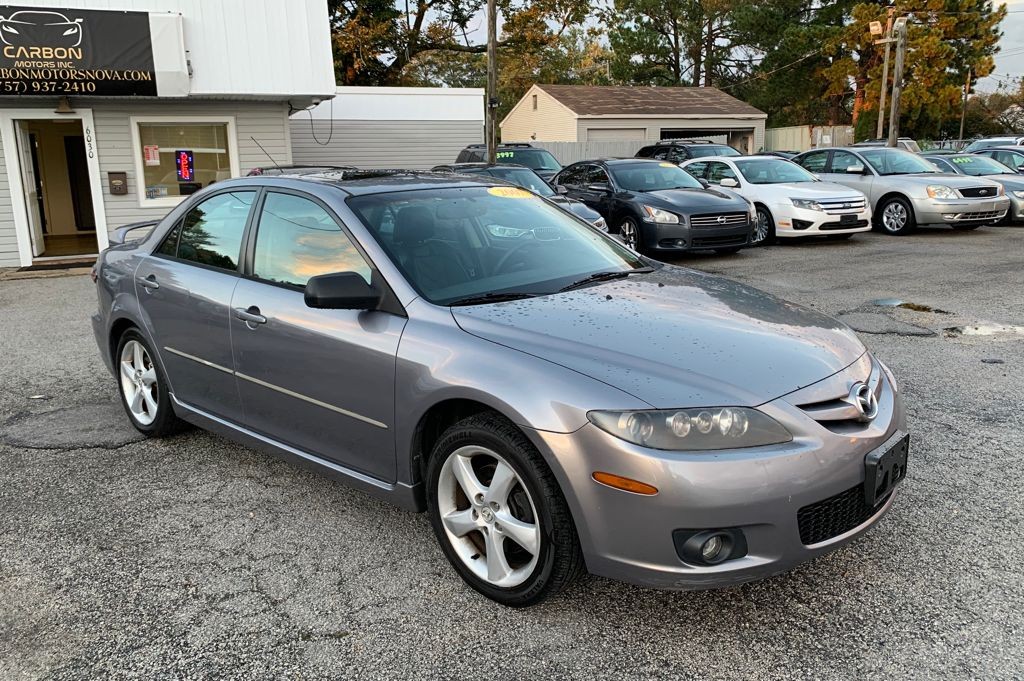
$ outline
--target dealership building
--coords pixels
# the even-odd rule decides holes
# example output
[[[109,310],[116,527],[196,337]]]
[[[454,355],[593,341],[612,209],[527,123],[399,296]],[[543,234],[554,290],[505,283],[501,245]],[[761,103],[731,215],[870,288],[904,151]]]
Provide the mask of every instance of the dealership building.
[[[94,255],[108,245],[108,232],[128,223],[159,218],[188,196],[209,184],[248,172],[253,167],[292,163],[289,115],[335,96],[335,80],[326,0],[37,0],[28,6],[0,5],[0,267],[27,267]]]

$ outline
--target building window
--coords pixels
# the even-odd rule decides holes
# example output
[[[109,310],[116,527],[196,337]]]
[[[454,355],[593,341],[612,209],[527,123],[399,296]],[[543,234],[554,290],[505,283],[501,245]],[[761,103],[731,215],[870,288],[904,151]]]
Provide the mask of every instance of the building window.
[[[533,96],[532,94],[532,109],[537,111],[538,107],[538,97],[535,93]]]
[[[132,118],[137,187],[140,206],[173,206],[201,189],[239,174],[233,120],[178,117]]]

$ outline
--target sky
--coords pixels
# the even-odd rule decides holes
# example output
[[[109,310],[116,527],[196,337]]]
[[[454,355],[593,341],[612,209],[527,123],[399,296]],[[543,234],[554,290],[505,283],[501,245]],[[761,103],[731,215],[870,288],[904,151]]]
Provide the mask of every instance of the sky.
[[[995,68],[993,76],[979,80],[975,89],[982,91],[995,91],[1001,82],[1006,83],[1011,77],[1019,79],[1024,75],[1024,0],[1006,0],[1001,4],[1006,4],[1009,12],[1002,25],[1003,37],[1000,42],[1001,52],[995,56]]]

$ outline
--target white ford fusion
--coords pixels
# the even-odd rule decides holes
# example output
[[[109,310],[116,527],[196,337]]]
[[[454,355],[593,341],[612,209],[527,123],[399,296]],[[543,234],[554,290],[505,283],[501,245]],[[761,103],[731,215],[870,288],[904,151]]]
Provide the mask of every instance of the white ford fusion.
[[[717,157],[694,159],[681,164],[682,168],[698,179],[732,190],[754,203],[757,211],[757,222],[752,239],[753,243],[769,243],[777,237],[821,236],[844,239],[855,233],[871,230],[871,209],[863,193],[836,183],[824,182],[803,168],[788,160],[772,156],[748,156],[744,157]]]

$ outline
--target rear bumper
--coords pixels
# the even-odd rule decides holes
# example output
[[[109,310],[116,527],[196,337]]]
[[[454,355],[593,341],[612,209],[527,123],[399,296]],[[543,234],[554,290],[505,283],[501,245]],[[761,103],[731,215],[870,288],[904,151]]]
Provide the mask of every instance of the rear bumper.
[[[546,456],[550,457],[574,516],[589,572],[610,578],[661,589],[703,589],[727,586],[777,574],[848,543],[879,521],[901,491],[897,490],[877,507],[854,517],[853,524],[814,543],[804,545],[798,512],[825,500],[861,499],[865,472],[865,455],[906,430],[903,404],[886,380],[877,418],[859,433],[839,435],[824,428],[781,399],[759,407],[796,434],[791,443],[743,450],[697,453],[668,452],[648,449],[623,442],[590,424],[569,435],[534,431],[530,434]],[[746,555],[710,566],[684,561],[673,540],[675,530],[697,531],[738,528],[748,544]],[[594,471],[610,472],[654,485],[659,492],[652,496],[634,494],[597,484],[591,477]]]
[[[1011,202],[1007,196],[990,199],[953,199],[949,200],[929,199],[913,199],[915,217],[918,224],[990,224],[1002,219],[1010,208]]]

